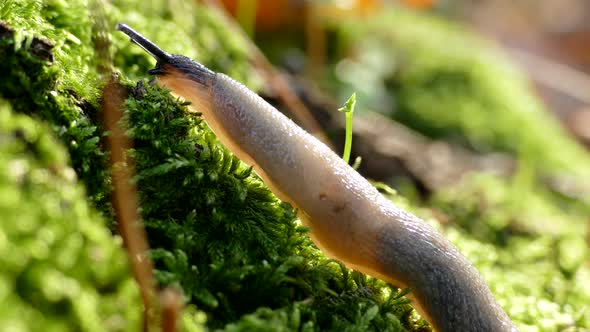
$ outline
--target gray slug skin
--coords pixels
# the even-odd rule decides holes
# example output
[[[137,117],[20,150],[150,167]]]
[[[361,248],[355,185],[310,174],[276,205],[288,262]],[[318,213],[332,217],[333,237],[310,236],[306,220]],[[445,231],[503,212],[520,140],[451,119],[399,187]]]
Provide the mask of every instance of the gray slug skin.
[[[184,56],[169,54],[125,24],[118,24],[117,29],[125,33],[158,61],[156,67],[149,72],[158,76],[158,83],[191,103],[191,107],[202,113],[205,120],[223,144],[239,158],[251,166],[277,196],[297,208],[299,217],[311,230],[311,238],[326,254],[343,262],[349,267],[401,287],[410,287],[414,306],[436,331],[447,332],[479,331],[484,332],[518,331],[496,301],[484,280],[466,258],[443,236],[422,220],[398,208],[375,189],[372,185],[325,145],[302,129],[246,87],[225,75],[216,73]]]
[[[302,129],[246,87],[223,74],[213,74],[208,85],[182,82],[189,79],[181,72],[168,70],[166,75],[160,77],[159,82],[180,96],[193,103],[223,144],[255,170],[278,197],[296,207],[303,223],[310,228],[312,239],[326,254],[343,262],[350,267],[401,287],[410,287],[414,306],[438,331],[518,331],[493,296],[486,283],[469,261],[443,236],[425,222],[414,216],[401,210],[377,191],[372,185],[325,145]]]

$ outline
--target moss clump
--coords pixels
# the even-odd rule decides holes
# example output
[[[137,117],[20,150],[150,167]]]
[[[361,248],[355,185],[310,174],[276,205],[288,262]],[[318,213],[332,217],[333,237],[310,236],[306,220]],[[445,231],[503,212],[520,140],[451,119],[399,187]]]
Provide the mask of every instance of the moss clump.
[[[121,33],[111,34],[116,24],[121,21],[127,22],[159,43],[165,50],[197,58],[213,69],[225,72],[253,87],[257,86],[257,80],[246,60],[247,54],[239,39],[227,32],[220,20],[213,12],[192,2],[186,2],[183,9],[171,10],[167,1],[150,2],[149,8],[143,2],[130,0],[105,3],[90,0],[64,1],[49,0],[45,1],[9,0],[0,3],[0,20],[6,22],[11,31],[0,35],[0,54],[3,58],[0,68],[4,75],[0,83],[0,94],[11,103],[15,111],[33,115],[49,122],[55,133],[67,147],[76,173],[86,185],[88,194],[95,206],[110,215],[109,193],[110,178],[107,172],[106,155],[100,143],[103,132],[100,124],[99,97],[102,81],[98,71],[99,65],[111,65],[107,59],[100,59],[96,53],[101,41],[107,41],[106,50],[101,56],[113,57],[116,69],[133,78],[144,77],[147,69],[153,66],[153,60],[144,52],[130,43]],[[35,41],[47,42],[50,50],[48,57],[39,56],[35,51]],[[170,31],[175,31],[175,38],[170,38]],[[142,13],[137,12],[138,7],[144,8]],[[108,42],[114,44],[109,49]]]
[[[506,239],[502,247],[477,241],[474,237],[455,227],[450,227],[445,230],[447,236],[476,266],[488,282],[492,291],[500,303],[521,331],[554,331],[558,330],[585,331],[590,327],[590,316],[587,305],[590,301],[590,292],[586,286],[586,281],[590,276],[590,268],[585,263],[589,257],[586,243],[580,235],[554,236],[543,235],[534,237],[521,235],[513,235]]]
[[[574,201],[565,199],[557,203],[555,196],[542,187],[538,186],[527,186],[514,180],[503,179],[487,174],[474,174],[467,177],[457,186],[445,188],[434,194],[431,200],[434,207],[438,208],[443,212],[457,225],[466,230],[471,234],[483,241],[500,244],[504,243],[508,237],[515,233],[537,235],[561,236],[571,234],[585,234],[587,208]]]
[[[590,257],[582,228],[586,218],[556,210],[551,204],[545,202],[542,194],[525,191],[522,186],[508,185],[503,180],[484,175],[477,175],[467,180],[461,187],[438,192],[433,200],[438,211],[434,214],[430,208],[420,208],[389,190],[385,193],[401,207],[418,215],[445,234],[478,269],[488,283],[493,293],[520,331],[552,331],[559,330],[584,331],[590,327],[590,313],[587,308],[590,301],[590,290],[586,286],[585,280],[590,277],[590,268],[586,263]],[[434,216],[440,216],[442,210],[450,224],[440,224]]]
[[[70,2],[10,0],[0,3],[0,20],[6,22],[12,32],[3,34],[0,38],[0,50],[2,57],[0,68],[4,76],[0,83],[0,94],[10,102],[15,111],[31,115],[48,122],[56,135],[68,149],[74,170],[86,185],[88,194],[95,206],[100,207],[105,213],[109,211],[108,197],[109,187],[105,153],[100,147],[99,141],[101,136],[97,119],[97,97],[100,81],[96,68],[97,62],[92,40],[92,21],[87,2],[77,1]],[[43,41],[53,46],[50,50],[50,57],[40,57],[33,52],[36,41]]]
[[[590,276],[590,270],[586,262],[590,256],[585,239],[587,224],[587,215],[583,206],[568,199],[556,205],[554,196],[541,187],[529,187],[518,181],[511,181],[484,174],[477,174],[464,179],[460,185],[437,192],[432,199],[432,204],[445,214],[448,219],[453,221],[453,226],[446,229],[446,233],[480,270],[506,310],[522,331],[550,331],[570,328],[574,331],[587,329],[590,325],[587,305],[590,301],[590,291],[586,290],[584,280]]]
[[[56,331],[73,330],[96,331],[117,331],[136,330],[140,325],[141,306],[136,286],[129,274],[126,257],[121,247],[121,240],[113,237],[104,226],[100,218],[86,203],[84,193],[76,181],[75,173],[67,164],[68,158],[63,148],[56,143],[48,129],[27,117],[14,115],[5,102],[0,102],[0,217],[2,224],[0,231],[0,303],[0,326],[17,331]]]

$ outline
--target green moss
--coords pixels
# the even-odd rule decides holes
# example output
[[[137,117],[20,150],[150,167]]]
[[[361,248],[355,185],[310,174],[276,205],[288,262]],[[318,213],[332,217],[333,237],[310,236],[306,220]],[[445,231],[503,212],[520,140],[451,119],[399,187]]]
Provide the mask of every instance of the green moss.
[[[66,330],[107,331],[136,330],[140,325],[141,306],[136,286],[129,274],[126,258],[119,238],[113,238],[95,212],[86,205],[84,192],[76,182],[75,172],[67,165],[68,158],[63,148],[56,143],[48,129],[27,117],[14,115],[3,101],[0,105],[0,214],[2,221],[0,232],[0,303],[0,325],[19,331],[62,331]]]
[[[590,255],[585,239],[584,224],[587,220],[584,216],[557,210],[543,200],[543,196],[539,193],[525,191],[520,187],[509,186],[501,180],[487,175],[478,175],[468,180],[460,187],[440,192],[433,200],[436,214],[429,208],[421,208],[378,183],[378,187],[385,189],[385,194],[402,208],[418,215],[445,234],[478,269],[490,286],[493,293],[514,322],[521,331],[553,331],[558,330],[585,331],[590,325],[590,314],[588,307],[590,292],[585,281],[590,275],[590,268],[587,263]],[[440,224],[441,211],[450,223]]]
[[[538,187],[530,188],[517,181],[512,182],[489,175],[478,174],[468,177],[458,186],[440,191],[432,199],[433,205],[446,215],[447,220],[453,220],[453,226],[446,229],[446,233],[480,270],[507,311],[523,331],[549,331],[575,327],[576,331],[588,328],[590,322],[587,307],[590,302],[590,291],[585,289],[583,279],[590,277],[590,270],[586,262],[590,256],[585,239],[587,228],[587,215],[585,208],[574,202],[563,202],[559,205],[555,204],[555,197],[545,189]]]
[[[505,244],[501,247],[483,243],[459,229],[452,227],[445,229],[446,234],[457,246],[476,266],[488,282],[494,294],[521,331],[552,331],[559,330],[584,331],[590,327],[590,315],[588,311],[588,303],[590,303],[590,292],[586,286],[586,281],[590,276],[590,268],[585,263],[590,256],[584,240],[580,235],[556,237],[546,235],[534,237],[519,235],[513,235],[505,240]]]
[[[45,1],[9,0],[0,3],[0,19],[10,25],[14,32],[0,38],[0,54],[3,59],[0,66],[5,78],[0,82],[0,94],[10,101],[15,111],[33,115],[51,123],[54,131],[68,148],[75,171],[86,185],[90,197],[97,208],[110,215],[109,193],[110,179],[106,171],[106,155],[100,143],[103,132],[100,124],[99,97],[102,81],[98,71],[99,64],[108,63],[108,59],[99,59],[96,48],[101,47],[99,38],[112,42],[113,46],[101,55],[113,56],[115,68],[134,78],[143,77],[149,68],[153,67],[153,60],[139,48],[133,45],[120,33],[113,34],[116,23],[125,21],[152,38],[168,51],[197,58],[213,69],[225,72],[254,88],[259,84],[248,63],[244,45],[223,27],[220,19],[211,11],[190,2],[176,4],[184,6],[183,10],[171,10],[167,1],[150,2],[148,7],[141,1],[117,1],[110,3],[86,0],[70,1],[49,0]],[[48,42],[54,46],[51,50],[52,59],[34,55],[35,40]],[[175,38],[170,38],[170,31],[176,31]],[[144,8],[141,14],[135,10],[139,7]]]
[[[96,58],[92,45],[92,26],[86,2],[49,1],[44,3],[40,1],[9,0],[0,3],[0,19],[10,25],[13,33],[4,35],[0,40],[0,50],[3,60],[0,64],[0,69],[4,74],[4,79],[0,83],[0,95],[9,100],[15,111],[31,115],[49,122],[54,132],[68,149],[75,171],[86,185],[90,197],[95,205],[108,212],[108,176],[106,170],[106,157],[99,144],[97,95],[100,82],[96,69]],[[54,46],[50,51],[51,57],[40,57],[35,55],[34,48],[41,40]]]
[[[0,3],[0,17],[13,27],[16,33],[0,38],[1,68],[7,79],[0,81],[0,92],[16,111],[44,121],[67,148],[73,169],[87,189],[91,202],[101,211],[110,211],[108,200],[110,190],[98,110],[101,81],[97,67],[109,62],[98,58],[95,46],[101,37],[113,43],[108,53],[132,93],[125,105],[125,120],[136,145],[130,152],[136,161],[142,214],[146,224],[158,283],[180,285],[190,305],[183,316],[185,330],[200,330],[204,321],[211,330],[360,330],[418,331],[426,329],[398,290],[366,276],[348,270],[326,257],[313,245],[290,207],[278,201],[255,175],[222,146],[197,115],[193,114],[164,90],[146,84],[131,91],[132,81],[145,77],[154,60],[120,34],[111,30],[118,21],[126,22],[169,51],[193,57],[216,70],[222,71],[254,88],[259,84],[249,65],[243,42],[228,31],[217,15],[193,2],[173,2],[178,6],[172,11],[168,1],[112,1],[97,10],[96,2],[30,1],[13,0]],[[0,149],[13,149],[0,155],[0,217],[4,220],[31,220],[41,226],[23,236],[10,234],[0,249],[11,251],[1,257],[16,266],[0,277],[0,296],[13,305],[0,309],[0,316],[27,327],[36,322],[58,329],[101,326],[105,329],[124,328],[138,322],[137,295],[116,240],[108,237],[102,228],[103,222],[82,201],[82,190],[66,176],[68,156],[48,139],[21,138],[0,133]],[[485,227],[482,233],[472,237],[463,232],[474,225],[442,229],[473,260],[516,322],[523,329],[550,330],[568,325],[588,329],[588,314],[582,311],[590,299],[582,281],[588,278],[588,268],[580,263],[588,258],[578,235],[567,232],[504,239],[501,247],[493,239],[510,231],[505,219],[515,216],[529,221],[546,214],[577,226],[557,209],[535,209],[521,217],[516,206],[501,214],[502,220],[466,198],[468,204],[453,217],[466,220],[474,213]],[[46,243],[45,220],[50,231],[64,239],[90,237],[79,246],[92,246],[94,242],[111,256],[93,256],[94,251],[61,248],[59,254],[14,261],[22,241],[26,255],[38,254]],[[520,152],[522,147],[505,147],[509,138],[495,139],[505,133],[498,128],[495,135],[483,134],[471,144],[482,149],[503,148]],[[477,186],[441,196],[438,207],[450,216],[463,194],[477,192]],[[34,39],[48,38],[54,45],[52,62],[34,52]],[[44,132],[30,118],[9,116],[11,120],[0,121],[0,128],[18,123],[32,132]],[[505,183],[498,195],[487,198],[496,206],[506,206],[515,196]],[[434,222],[428,212],[393,194],[394,201]],[[469,132],[447,122],[447,128],[434,136]],[[23,184],[14,174],[17,165],[28,165],[21,178],[31,180]],[[528,204],[544,206],[545,195],[534,196]],[[10,222],[2,223],[1,234],[12,231]],[[17,269],[23,261],[34,265],[23,272]],[[64,270],[73,258],[78,259],[74,269]],[[77,298],[68,285],[80,284]],[[51,218],[63,218],[66,222],[53,225]],[[405,73],[407,82],[423,82]],[[56,244],[56,249],[74,240],[64,240]]]

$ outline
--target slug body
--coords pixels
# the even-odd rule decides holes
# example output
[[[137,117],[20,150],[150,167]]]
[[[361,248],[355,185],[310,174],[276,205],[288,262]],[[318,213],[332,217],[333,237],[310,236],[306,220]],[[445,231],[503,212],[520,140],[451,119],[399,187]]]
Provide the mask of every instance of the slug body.
[[[325,145],[309,134],[244,86],[225,75],[214,72],[183,56],[168,54],[125,25],[119,25],[118,29],[129,35],[133,41],[144,48],[158,60],[158,65],[150,73],[157,75],[159,84],[192,103],[224,145],[239,158],[251,166],[277,196],[297,208],[301,221],[311,229],[311,237],[321,250],[354,269],[401,287],[410,287],[413,303],[422,316],[430,322],[437,331],[516,331],[515,327],[493,296],[486,283],[469,261],[443,236],[425,222],[414,216],[401,210],[377,191],[372,185]]]

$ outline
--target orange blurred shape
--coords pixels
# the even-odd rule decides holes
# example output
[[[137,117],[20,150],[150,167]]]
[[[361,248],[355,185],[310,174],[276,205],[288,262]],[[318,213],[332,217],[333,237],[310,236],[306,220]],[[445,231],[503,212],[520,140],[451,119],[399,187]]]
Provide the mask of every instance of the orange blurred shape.
[[[299,25],[303,22],[305,1],[299,0],[256,0],[256,31],[271,31],[280,27],[294,25]],[[228,11],[236,18],[239,0],[222,0],[223,3]]]
[[[384,1],[380,0],[357,0],[359,1],[355,1],[356,5],[357,8],[364,14],[366,14],[375,9]]]
[[[306,6],[311,6],[310,10],[319,12],[322,15],[328,14],[328,16],[353,15],[357,14],[366,15],[383,3],[383,0],[365,0],[345,1],[346,6],[339,5],[337,1],[316,4],[312,1],[298,0],[256,0],[256,31],[271,31],[284,26],[301,26],[305,20]],[[235,17],[237,14],[239,0],[221,0],[227,10]],[[421,2],[432,2],[435,0],[429,1],[424,0]]]
[[[323,2],[319,1],[315,2],[311,5],[313,8],[320,16],[333,18],[344,17],[349,17],[366,16],[371,13],[382,5],[384,1],[382,0],[358,0],[354,1],[339,1]]]
[[[436,4],[437,0],[402,0],[401,2],[405,5],[411,7],[419,9],[428,9],[432,7]]]

